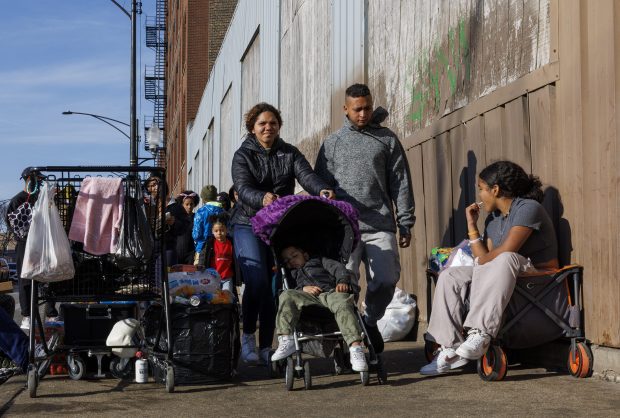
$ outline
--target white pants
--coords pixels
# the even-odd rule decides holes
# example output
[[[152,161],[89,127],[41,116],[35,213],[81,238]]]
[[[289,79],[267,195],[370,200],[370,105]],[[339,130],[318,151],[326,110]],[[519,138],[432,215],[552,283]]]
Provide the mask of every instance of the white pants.
[[[456,347],[464,341],[463,332],[464,328],[476,328],[495,337],[500,330],[503,313],[513,293],[518,274],[532,268],[530,261],[517,253],[507,252],[499,255],[487,264],[470,267],[453,267],[445,269],[439,276],[433,300],[432,311],[427,332],[440,344],[445,347]],[[468,315],[464,318],[464,307],[468,290],[470,303]]]

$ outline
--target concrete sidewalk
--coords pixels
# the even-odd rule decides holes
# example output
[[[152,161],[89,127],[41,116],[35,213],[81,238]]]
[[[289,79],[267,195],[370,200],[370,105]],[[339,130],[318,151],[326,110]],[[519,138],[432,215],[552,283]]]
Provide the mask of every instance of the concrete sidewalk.
[[[481,415],[489,416],[618,416],[620,412],[620,384],[605,382],[598,379],[575,379],[567,374],[538,368],[510,367],[505,381],[499,382],[483,382],[472,367],[446,376],[424,377],[417,372],[425,362],[422,344],[413,342],[388,343],[385,358],[389,374],[388,384],[380,387],[372,377],[370,387],[361,387],[358,374],[332,375],[331,361],[324,359],[312,360],[313,388],[310,392],[303,389],[303,381],[297,379],[293,392],[286,392],[283,379],[267,379],[265,367],[240,366],[239,375],[234,382],[202,386],[178,386],[175,393],[167,394],[162,384],[155,383],[139,384],[111,379],[73,381],[64,377],[47,377],[41,381],[36,399],[29,399],[24,376],[15,376],[0,387],[0,415],[13,416],[86,416],[117,417],[122,415],[153,416],[237,416],[241,417],[300,416],[363,416],[373,417]]]

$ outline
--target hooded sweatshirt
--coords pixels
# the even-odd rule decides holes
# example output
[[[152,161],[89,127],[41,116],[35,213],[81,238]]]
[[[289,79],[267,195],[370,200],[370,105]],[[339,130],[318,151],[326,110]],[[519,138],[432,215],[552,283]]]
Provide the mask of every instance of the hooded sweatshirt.
[[[231,220],[231,224],[250,225],[249,219],[255,215],[263,206],[263,198],[268,191],[281,197],[293,194],[295,187],[295,179],[309,194],[318,195],[322,189],[328,189],[327,184],[315,174],[305,157],[295,146],[285,143],[280,137],[276,138],[270,150],[262,147],[254,135],[249,134],[234,155],[232,163],[232,175],[235,188],[239,196],[238,207]]]
[[[374,112],[369,124],[359,130],[346,116],[343,128],[327,137],[320,149],[314,171],[334,189],[337,199],[346,201],[353,205],[360,213],[359,223],[361,232],[396,232],[397,225],[401,234],[409,234],[415,222],[414,211],[415,207],[408,164],[404,150],[396,135],[389,129],[379,125],[388,115],[386,110],[379,107]],[[396,223],[394,219],[394,206],[396,210]]]

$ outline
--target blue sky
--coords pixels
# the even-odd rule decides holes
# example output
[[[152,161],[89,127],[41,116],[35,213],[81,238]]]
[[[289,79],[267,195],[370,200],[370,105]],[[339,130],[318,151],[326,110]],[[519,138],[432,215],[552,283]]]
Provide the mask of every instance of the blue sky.
[[[41,0],[37,1],[3,1],[0,23],[0,200],[9,199],[23,187],[23,182],[18,179],[24,167],[34,165],[127,165],[129,161],[129,142],[123,135],[96,119],[86,116],[60,114],[66,110],[97,114],[129,122],[131,20],[109,0]],[[153,105],[143,99],[143,81],[144,65],[153,66],[153,52],[144,45],[144,21],[155,14],[155,0],[143,0],[143,14],[138,17],[138,114],[141,136],[143,115],[152,115]],[[128,11],[131,7],[131,0],[118,0]],[[148,156],[141,142],[139,146],[140,156]]]

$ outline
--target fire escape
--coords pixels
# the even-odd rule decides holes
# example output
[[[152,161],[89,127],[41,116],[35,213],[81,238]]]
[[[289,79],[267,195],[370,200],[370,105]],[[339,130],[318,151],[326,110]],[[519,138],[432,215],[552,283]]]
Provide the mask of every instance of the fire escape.
[[[156,151],[156,165],[161,166],[165,166],[166,131],[164,122],[166,105],[165,76],[166,54],[167,50],[166,31],[167,0],[156,0],[156,13],[155,17],[147,17],[146,22],[146,46],[155,52],[155,66],[145,66],[145,75],[144,79],[145,83],[145,98],[154,104],[153,116],[149,118],[145,117],[145,139],[146,137],[146,130],[155,125],[162,131],[163,139],[163,146]],[[148,145],[145,140],[145,149],[148,149]],[[146,126],[148,122],[152,126]]]

